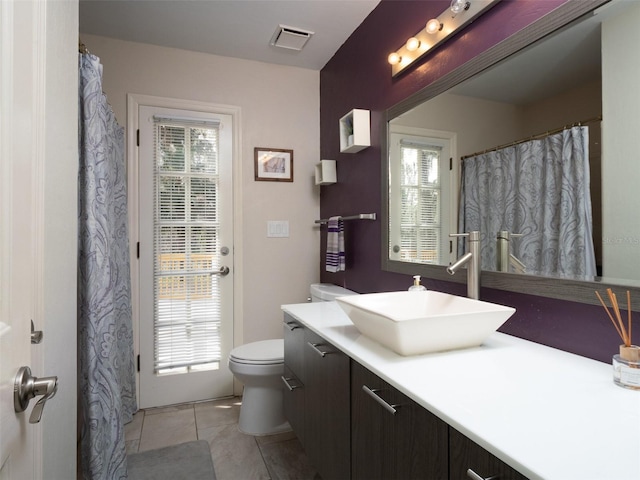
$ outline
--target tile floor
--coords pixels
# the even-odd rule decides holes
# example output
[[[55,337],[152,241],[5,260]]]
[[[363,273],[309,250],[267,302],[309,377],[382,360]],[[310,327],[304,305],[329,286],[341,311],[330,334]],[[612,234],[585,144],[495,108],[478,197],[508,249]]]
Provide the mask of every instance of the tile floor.
[[[217,480],[284,480],[288,479],[305,480],[320,480],[319,476],[308,462],[302,446],[293,432],[257,437],[240,433],[237,425],[242,397],[160,408],[141,410],[135,415],[133,421],[126,425],[125,436],[128,453],[140,452],[195,440],[205,440],[209,442]]]

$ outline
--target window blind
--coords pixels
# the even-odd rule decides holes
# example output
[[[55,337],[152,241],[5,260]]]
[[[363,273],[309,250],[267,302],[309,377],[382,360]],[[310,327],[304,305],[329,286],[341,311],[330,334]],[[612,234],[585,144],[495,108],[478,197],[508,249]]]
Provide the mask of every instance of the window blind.
[[[155,166],[154,170],[154,371],[159,374],[178,373],[217,367],[221,359],[220,332],[221,318],[219,300],[219,276],[214,274],[219,268],[218,248],[219,124],[188,119],[173,119],[154,117]]]
[[[439,169],[440,156],[442,151],[442,147],[417,143],[403,140],[400,144],[401,169],[400,174],[401,205],[400,236],[400,258],[404,261],[436,264],[440,263],[441,223],[441,181]]]

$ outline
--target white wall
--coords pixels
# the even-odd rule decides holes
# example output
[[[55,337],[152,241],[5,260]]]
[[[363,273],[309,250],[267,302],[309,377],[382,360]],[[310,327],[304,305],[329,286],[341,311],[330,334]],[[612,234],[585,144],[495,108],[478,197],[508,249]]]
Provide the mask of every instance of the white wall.
[[[429,100],[421,106],[393,121],[394,124],[424,128],[457,133],[457,153],[458,157],[472,154],[479,151],[510,142],[515,138],[520,138],[521,124],[518,108],[510,104],[490,101],[446,93]]]
[[[82,34],[82,40],[90,52],[100,57],[104,67],[104,89],[118,119],[123,126],[126,119],[126,94],[133,93],[238,106],[241,110],[242,218],[242,252],[236,251],[236,258],[241,255],[243,269],[234,273],[242,276],[242,308],[242,318],[237,318],[235,344],[271,338],[282,338],[282,321],[281,304],[303,302],[308,296],[308,285],[319,280],[319,230],[314,227],[314,219],[319,218],[319,189],[313,185],[314,166],[319,159],[319,71],[282,66],[135,43]],[[254,147],[294,149],[294,183],[254,181]],[[290,238],[266,238],[267,220],[289,220]]]
[[[603,196],[607,201],[603,208],[603,250],[604,276],[628,279],[639,279],[638,262],[640,255],[640,224],[637,219],[640,208],[640,198],[638,191],[640,184],[640,137],[638,117],[640,113],[640,97],[637,90],[640,83],[640,65],[637,48],[640,43],[640,2],[625,2],[629,7],[620,15],[604,22],[602,26],[603,75],[603,121],[602,125],[603,143]]]
[[[396,124],[455,132],[458,139],[457,152],[460,157],[542,133],[597,116],[601,115],[601,82],[591,82],[526,107],[446,93],[437,96],[421,106],[393,121]]]
[[[555,130],[574,123],[600,116],[602,112],[601,97],[602,85],[600,81],[593,81],[576,87],[570,90],[543,100],[539,102],[522,107],[523,129],[521,133],[522,138],[543,133],[546,131]]]

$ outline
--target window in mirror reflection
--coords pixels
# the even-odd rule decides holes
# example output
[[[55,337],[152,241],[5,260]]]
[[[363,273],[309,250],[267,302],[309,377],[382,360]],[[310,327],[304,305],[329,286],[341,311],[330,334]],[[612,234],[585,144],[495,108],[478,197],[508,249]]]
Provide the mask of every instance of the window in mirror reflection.
[[[452,210],[450,201],[452,176],[450,172],[450,166],[455,135],[448,132],[438,132],[418,128],[396,127],[390,133],[389,143],[390,147],[390,208],[395,214],[390,217],[398,220],[389,223],[389,255],[391,259],[414,263],[433,264],[448,263],[451,247],[448,236]]]

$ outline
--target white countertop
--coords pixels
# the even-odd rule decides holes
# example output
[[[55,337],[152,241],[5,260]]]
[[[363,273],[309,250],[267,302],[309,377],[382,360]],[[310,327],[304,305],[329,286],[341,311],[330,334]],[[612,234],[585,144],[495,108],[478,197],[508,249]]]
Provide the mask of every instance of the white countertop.
[[[526,476],[532,479],[566,480],[575,479],[611,480],[640,479],[640,392],[621,388],[613,383],[611,365],[589,359],[500,333],[493,333],[481,347],[440,353],[403,357],[362,335],[335,302],[283,305],[283,310],[453,427]]]

